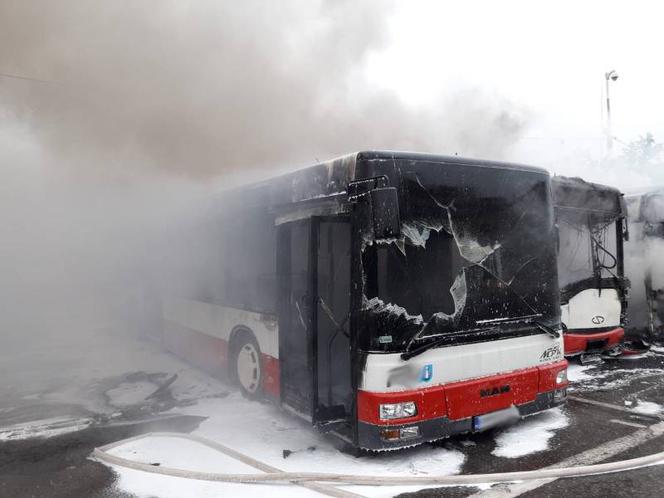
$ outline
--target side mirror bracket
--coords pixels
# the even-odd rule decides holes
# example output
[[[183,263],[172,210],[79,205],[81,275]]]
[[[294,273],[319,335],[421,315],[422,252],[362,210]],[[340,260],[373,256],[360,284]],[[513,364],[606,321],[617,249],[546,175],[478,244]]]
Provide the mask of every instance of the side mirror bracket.
[[[382,176],[358,180],[350,183],[347,190],[349,201],[360,205],[361,215],[366,223],[364,230],[370,234],[374,240],[397,238],[401,236],[401,226],[399,208],[398,193],[396,187],[390,187],[387,176]]]

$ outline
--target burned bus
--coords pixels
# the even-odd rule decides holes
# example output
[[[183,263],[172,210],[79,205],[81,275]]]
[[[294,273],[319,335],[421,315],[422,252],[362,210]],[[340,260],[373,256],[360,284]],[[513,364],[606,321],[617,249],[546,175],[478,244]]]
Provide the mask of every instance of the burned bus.
[[[484,430],[565,403],[567,381],[561,333],[554,222],[549,174],[542,169],[512,164],[421,154],[372,151],[362,152],[224,193],[219,202],[217,220],[205,233],[218,233],[218,259],[206,269],[207,283],[198,295],[172,298],[164,302],[165,342],[169,348],[208,370],[226,373],[248,397],[269,397],[286,410],[356,448],[375,450],[401,448],[459,433]]]
[[[648,344],[654,341],[660,343],[664,340],[664,264],[662,263],[664,254],[664,187],[626,197],[632,236],[626,248],[627,273],[632,283],[630,298],[630,307],[628,315],[628,336],[635,339],[640,339]]]
[[[627,283],[624,273],[624,260],[623,241],[627,236],[626,206],[621,192],[614,188],[585,181],[579,178],[554,176],[552,182],[556,221],[559,234],[558,272],[561,297],[561,319],[564,331],[565,354],[569,356],[582,355],[582,362],[589,357],[583,355],[604,352],[616,347],[623,340],[627,302]]]

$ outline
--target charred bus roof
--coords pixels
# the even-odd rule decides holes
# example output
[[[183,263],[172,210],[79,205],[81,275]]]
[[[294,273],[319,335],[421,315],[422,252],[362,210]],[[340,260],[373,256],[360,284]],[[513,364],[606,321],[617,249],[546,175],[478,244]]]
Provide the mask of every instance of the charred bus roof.
[[[553,176],[552,181],[552,189],[555,207],[559,215],[568,218],[578,218],[583,217],[586,223],[588,214],[600,222],[613,220],[626,217],[627,212],[623,195],[618,189],[605,185],[588,182],[578,177]]]
[[[542,168],[515,163],[485,160],[455,156],[439,155],[435,154],[411,152],[387,151],[382,151],[365,151],[354,154],[358,159],[363,159],[371,161],[384,161],[389,164],[390,161],[404,160],[408,160],[441,164],[455,164],[480,167],[506,169],[543,174],[548,176],[548,171]]]
[[[436,166],[452,165],[506,170],[548,176],[549,172],[542,168],[520,164],[424,153],[377,150],[373,151],[360,151],[300,169],[296,171],[230,190],[224,193],[225,198],[233,198],[245,205],[250,204],[273,207],[308,201],[324,202],[324,198],[333,198],[345,194],[349,183],[366,178],[383,175],[387,176],[393,186],[397,186],[400,174],[398,163],[429,164]]]

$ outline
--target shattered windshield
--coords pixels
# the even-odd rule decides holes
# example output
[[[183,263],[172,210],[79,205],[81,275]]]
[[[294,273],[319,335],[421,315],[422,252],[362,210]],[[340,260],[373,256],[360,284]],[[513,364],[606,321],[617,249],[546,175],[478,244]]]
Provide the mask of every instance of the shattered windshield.
[[[401,350],[416,340],[425,340],[456,332],[483,329],[510,318],[536,317],[557,327],[558,303],[549,185],[546,175],[533,172],[455,164],[409,163],[401,167],[400,205],[402,222],[401,239],[389,241],[365,241],[362,257],[364,280],[363,314],[367,331],[363,347],[375,350]]]
[[[617,276],[617,243],[615,225],[615,221],[607,222],[594,220],[590,217],[586,217],[582,220],[573,220],[559,214],[558,219],[560,245],[558,261],[559,284],[561,288],[565,288],[576,283],[593,278],[609,278]]]

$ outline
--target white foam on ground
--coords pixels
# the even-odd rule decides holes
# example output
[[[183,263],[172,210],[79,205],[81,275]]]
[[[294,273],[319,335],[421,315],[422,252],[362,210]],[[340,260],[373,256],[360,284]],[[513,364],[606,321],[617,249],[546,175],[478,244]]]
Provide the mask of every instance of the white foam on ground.
[[[596,367],[593,365],[582,365],[574,363],[570,363],[567,372],[568,380],[573,383],[576,382],[580,382],[592,379],[595,377],[586,372]]]
[[[629,408],[637,413],[651,415],[659,415],[664,411],[664,407],[661,405],[653,402],[637,400],[637,405]]]
[[[117,486],[140,497],[178,498],[188,496],[206,498],[225,496],[259,497],[266,496],[309,496],[310,492],[303,488],[286,485],[251,485],[227,483],[219,483],[180,478],[137,471],[114,466],[119,475]],[[180,438],[148,437],[111,450],[114,455],[137,461],[186,470],[222,473],[240,473],[251,474],[260,472],[253,468],[212,449],[193,441],[188,441]]]
[[[571,383],[569,390],[575,392],[610,391],[622,388],[642,379],[664,377],[664,369],[655,368],[611,369],[603,369],[595,365],[588,365],[584,366],[575,364],[570,364],[568,368],[568,377]]]
[[[513,426],[499,433],[496,437],[496,447],[491,453],[496,456],[507,458],[515,458],[549,449],[549,440],[555,435],[555,431],[566,427],[570,424],[567,416],[560,407],[527,418]]]
[[[271,485],[263,484],[250,485],[235,483],[220,483],[181,478],[147,473],[141,471],[114,467],[120,476],[117,486],[124,490],[128,490],[137,497],[162,498],[181,498],[185,497],[208,498],[233,497],[254,498],[262,498],[267,496],[276,498],[321,496],[321,495],[300,487],[286,484],[275,484]],[[229,464],[223,467],[226,471],[232,472],[233,467]]]
[[[368,475],[450,475],[458,473],[466,459],[460,450],[424,446],[393,452],[386,452],[357,458],[341,452],[332,444],[331,440],[319,434],[307,423],[301,422],[270,404],[247,401],[240,394],[234,393],[223,399],[204,399],[196,405],[172,411],[185,414],[209,416],[194,433],[230,447],[281,470],[295,472],[299,471],[345,473]],[[253,485],[204,482],[145,473],[112,466],[120,476],[116,484],[121,490],[143,497],[157,496],[164,498],[187,496],[310,496],[314,492],[288,485]],[[258,472],[195,442],[189,442],[178,439],[152,436],[144,439],[128,443],[111,450],[112,454],[139,461],[177,468],[215,472]],[[414,487],[373,487],[355,486],[345,488],[367,496],[392,496],[396,493],[423,489],[421,485]],[[294,452],[284,460],[282,453],[285,448]],[[307,450],[314,445],[315,451]]]

